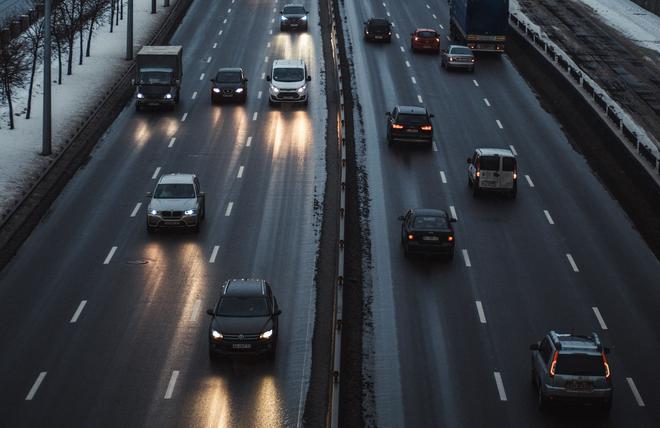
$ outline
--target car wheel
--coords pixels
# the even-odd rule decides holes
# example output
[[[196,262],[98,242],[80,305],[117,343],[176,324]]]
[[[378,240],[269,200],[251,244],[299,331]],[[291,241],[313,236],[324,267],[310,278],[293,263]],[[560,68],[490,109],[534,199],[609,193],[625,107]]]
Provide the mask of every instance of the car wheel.
[[[389,38],[385,39],[386,44],[387,43],[391,43],[391,37],[387,37]]]
[[[266,357],[268,361],[274,361],[276,356],[276,345],[273,345],[272,349],[267,352]]]
[[[473,185],[472,180],[471,182],[470,177],[468,174],[467,181],[468,187],[472,187]]]
[[[391,147],[393,146],[393,140],[391,136],[391,135],[388,134],[387,137],[388,146]]]
[[[454,250],[452,247],[452,249],[448,255],[447,258],[450,261],[452,261],[454,257]]]
[[[193,232],[196,234],[200,232],[200,221],[198,220],[197,224],[192,228]]]
[[[412,42],[411,41],[410,50],[412,52],[414,52],[414,46]]]

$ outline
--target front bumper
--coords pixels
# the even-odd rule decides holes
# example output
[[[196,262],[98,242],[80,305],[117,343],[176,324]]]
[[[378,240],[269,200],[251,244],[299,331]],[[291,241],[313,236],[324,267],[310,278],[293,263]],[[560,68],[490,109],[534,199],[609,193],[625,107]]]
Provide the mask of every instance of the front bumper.
[[[136,98],[136,104],[139,106],[152,106],[156,107],[165,106],[174,106],[175,102],[174,98],[169,99],[161,98]]]
[[[155,215],[149,214],[147,216],[147,226],[155,228],[189,228],[196,227],[199,223],[199,216],[196,214],[192,215],[170,216],[163,216],[160,214]]]
[[[281,91],[277,94],[275,94],[270,90],[269,97],[272,102],[281,103],[303,103],[307,101],[308,97],[307,92],[300,94],[296,92],[285,92]]]
[[[223,339],[218,341],[212,340],[209,343],[209,348],[211,352],[217,355],[260,355],[272,351],[275,345],[275,339],[272,338],[267,340],[241,340]]]
[[[292,30],[307,30],[308,26],[307,21],[303,20],[293,20],[289,20],[280,22],[280,27],[281,29]]]

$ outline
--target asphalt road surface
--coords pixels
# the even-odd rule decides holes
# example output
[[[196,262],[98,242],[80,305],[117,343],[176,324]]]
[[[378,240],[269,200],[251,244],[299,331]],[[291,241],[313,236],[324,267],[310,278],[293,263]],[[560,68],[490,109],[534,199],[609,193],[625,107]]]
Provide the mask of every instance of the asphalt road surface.
[[[9,427],[34,426],[247,426],[300,426],[309,379],[315,296],[314,278],[320,219],[325,179],[324,159],[326,116],[317,3],[305,2],[310,12],[309,33],[279,33],[279,4],[273,1],[221,1],[193,3],[171,43],[184,45],[184,75],[181,101],[175,112],[136,112],[131,102],[98,145],[87,165],[76,175],[0,277],[0,402],[0,425]],[[273,364],[261,359],[229,359],[212,366],[208,357],[208,317],[204,311],[215,304],[224,279],[256,276],[270,281],[282,311],[277,355]],[[152,191],[159,176],[174,172],[196,173],[207,196],[207,214],[199,235],[188,232],[146,234],[145,225],[146,192]],[[266,75],[274,58],[304,58],[312,76],[309,107],[268,107]],[[242,66],[249,76],[247,104],[211,106],[209,77],[221,66]]]
[[[449,25],[448,6],[445,0],[344,2],[346,27],[349,32],[362,131],[358,137],[361,164],[368,184],[370,247],[365,301],[372,316],[365,325],[365,378],[374,383],[367,389],[365,419],[380,426],[433,427],[656,426],[660,416],[660,378],[657,374],[657,354],[660,349],[660,265],[617,203],[590,171],[584,158],[571,147],[557,122],[541,108],[540,103],[506,56],[478,58],[475,74],[442,70],[437,55],[410,53],[410,33],[419,26],[438,29],[446,46]],[[536,404],[536,394],[530,382],[530,345],[551,329],[580,333],[597,332],[613,349],[609,357],[615,388],[613,407],[609,417],[582,407],[539,414]],[[410,207],[441,208],[455,212],[457,248],[453,262],[405,258],[400,247],[400,223],[396,218]],[[518,197],[514,200],[497,197],[473,198],[467,186],[466,159],[478,147],[512,148],[519,156]],[[435,115],[435,148],[388,148],[385,138],[385,113],[397,104],[424,105]],[[394,24],[392,44],[365,43],[362,38],[362,22],[371,17],[389,17]]]

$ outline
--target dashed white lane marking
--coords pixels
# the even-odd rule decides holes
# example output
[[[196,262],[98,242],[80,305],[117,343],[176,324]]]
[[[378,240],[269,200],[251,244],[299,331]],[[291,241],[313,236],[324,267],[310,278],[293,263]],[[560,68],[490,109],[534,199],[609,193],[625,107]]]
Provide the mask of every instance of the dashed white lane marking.
[[[405,50],[403,46],[400,46],[400,48],[401,52],[405,52]]]
[[[441,170],[439,173],[440,173],[441,180],[443,184],[446,184],[447,182],[446,176],[444,171]]]
[[[592,307],[592,309],[599,323],[602,330],[606,330],[608,329],[602,316],[598,308],[596,307]]]
[[[217,48],[217,43],[214,43],[213,46],[214,49]]]
[[[475,81],[473,78],[473,82],[476,87],[479,87],[479,85],[476,79]]]
[[[395,27],[395,23],[393,22],[391,22],[391,26],[394,27]]]
[[[200,310],[201,304],[201,299],[197,299],[194,304],[192,310],[190,320],[191,322],[195,322],[197,321]]]
[[[174,388],[178,377],[179,375],[179,371],[175,370],[172,373],[166,392],[164,397],[165,399],[169,399],[172,397]]]
[[[266,64],[269,60],[269,56],[265,56],[264,61]]]
[[[438,24],[441,29],[444,29],[444,26],[442,24]]]
[[[151,178],[154,179],[156,179],[158,176],[161,170],[161,167],[157,167],[154,172]]]
[[[474,302],[476,303],[477,310],[480,322],[483,324],[486,324],[486,320],[485,315],[481,301],[476,300],[478,301]]]
[[[529,175],[525,175],[525,177],[528,183],[531,188],[535,187],[534,184]]]
[[[494,375],[496,383],[498,389],[499,397],[501,401],[507,401],[507,398],[503,383],[500,372],[494,372]]]
[[[502,129],[503,129],[503,127],[500,121],[501,120],[496,120],[496,122],[499,128]]]
[[[509,145],[509,147],[511,151],[514,155],[515,156],[517,156],[518,155],[516,150],[514,146],[513,145]]]
[[[210,55],[209,57],[208,57],[206,62],[209,63],[211,62],[212,58]]]
[[[252,120],[255,121],[257,120],[258,116],[258,112],[254,112]]]
[[[275,20],[273,17],[271,20],[271,23],[274,23],[275,21]]]
[[[116,251],[118,247],[117,246],[113,246],[106,257],[103,263],[105,265],[109,264]]]
[[[471,267],[471,263],[468,252],[465,248],[464,250],[463,248],[462,253],[466,267]]]
[[[406,60],[405,63],[407,67],[411,67],[411,63],[410,65],[409,61]]]
[[[201,73],[199,80],[200,80],[200,81],[204,79],[205,75],[205,73]]]
[[[215,263],[216,258],[219,250],[219,246],[217,244],[213,249],[209,261],[209,263]]]
[[[555,224],[554,221],[551,216],[548,210],[543,210],[547,220],[550,225],[554,225]]]
[[[276,13],[277,12],[277,8],[273,8],[273,13]]]
[[[36,380],[25,398],[26,401],[29,401],[33,399],[36,394],[38,389],[43,381],[47,373],[47,372],[44,371],[39,374]]]
[[[400,37],[399,33],[395,33],[396,38],[399,39],[400,39]]]
[[[230,216],[233,206],[233,202],[229,202],[227,207],[226,209],[225,216]]]
[[[488,99],[486,98],[484,98],[483,101],[485,102],[486,106],[490,107],[491,105]]]
[[[270,36],[271,35],[273,34],[273,30],[271,28],[269,31]]]
[[[227,13],[231,13],[232,9],[230,8],[229,8]]]
[[[267,44],[267,48],[270,48],[271,46],[271,42],[268,42]]]
[[[446,38],[448,41],[451,41],[451,39],[449,35],[447,35]]]
[[[386,12],[386,14],[389,18],[391,16],[390,12]]]
[[[184,113],[181,119],[181,122],[185,122],[186,119],[188,115],[187,111],[186,113]]]
[[[427,9],[430,9],[430,5],[426,4]]]
[[[423,103],[423,99],[422,99],[421,95],[417,95],[417,96],[419,103]]]
[[[436,14],[432,14],[433,18],[436,19],[437,19],[437,18]]]
[[[176,137],[172,137],[168,145],[168,148],[174,147],[173,146],[176,140]]]
[[[260,99],[261,99],[262,95],[262,91],[258,91],[258,93],[257,98]]]
[[[432,143],[433,151],[437,152],[438,150],[437,146],[435,141],[432,141]]]
[[[386,3],[384,2],[382,3],[383,7],[386,7]]]
[[[237,178],[242,178],[244,169],[244,166],[240,166],[238,171]]]
[[[579,272],[579,269],[572,256],[570,253],[567,253],[566,256],[574,272]]]
[[[197,95],[197,91],[196,91],[194,92],[193,93],[191,98],[194,99],[192,100],[196,99]]]
[[[82,300],[79,305],[75,312],[70,321],[70,323],[76,323],[85,306],[87,302],[87,300]]]
[[[628,377],[627,376],[626,380],[630,388],[639,407],[645,407],[645,404],[632,378]]]
[[[226,17],[223,21],[223,24],[226,24],[227,23],[227,19]]]
[[[131,213],[130,217],[135,217],[140,208],[142,204],[142,202],[138,202]]]
[[[452,218],[457,219],[458,219],[456,210],[454,206],[452,204],[450,207],[450,211]]]
[[[223,31],[224,30],[219,30],[218,34],[219,36],[222,35]]]
[[[414,76],[410,78],[412,79],[411,80],[413,84],[416,84],[416,80]]]
[[[262,71],[261,79],[264,80],[265,80],[266,76],[267,75],[263,72]]]
[[[252,136],[249,136],[246,141],[246,147],[250,147],[251,145],[252,140]]]

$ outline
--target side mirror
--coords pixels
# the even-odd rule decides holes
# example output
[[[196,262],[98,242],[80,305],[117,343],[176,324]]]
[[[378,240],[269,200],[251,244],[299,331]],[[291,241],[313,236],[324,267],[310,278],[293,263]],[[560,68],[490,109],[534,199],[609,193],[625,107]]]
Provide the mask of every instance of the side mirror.
[[[270,82],[272,80],[270,75],[267,75],[266,78],[266,80]]]
[[[306,78],[307,81],[311,81],[311,77],[309,74]]]
[[[282,312],[282,310],[281,309],[277,309],[277,311],[275,311],[274,316],[279,316]]]
[[[308,15],[309,13],[309,11],[307,11],[304,13]]]
[[[539,350],[539,345],[536,343],[532,344],[529,347],[530,350],[537,351]]]
[[[280,10],[280,14],[283,14],[283,10]]]
[[[214,315],[214,310],[212,309],[207,309],[206,313],[209,315],[214,316],[215,314]]]
[[[131,85],[135,86],[136,84],[136,83],[135,79],[131,79]]]
[[[398,220],[401,221],[405,220],[405,216],[401,215],[399,217],[398,215]]]
[[[199,192],[198,193],[198,197],[203,198],[205,198],[205,192],[201,191]]]
[[[152,196],[152,192],[146,192],[145,195],[145,197],[151,198]]]
[[[429,114],[429,117],[432,118],[434,117],[434,114]]]
[[[467,164],[472,164],[472,159],[471,158],[467,158]]]

